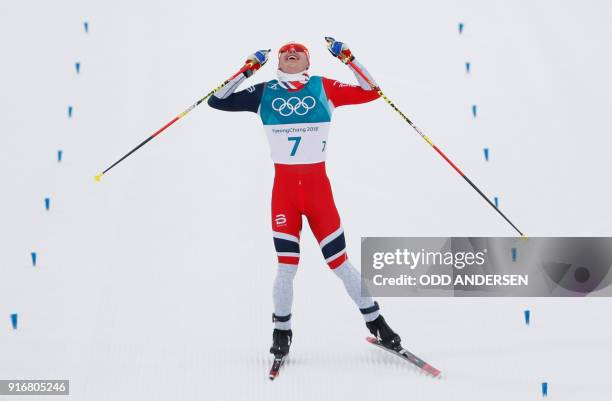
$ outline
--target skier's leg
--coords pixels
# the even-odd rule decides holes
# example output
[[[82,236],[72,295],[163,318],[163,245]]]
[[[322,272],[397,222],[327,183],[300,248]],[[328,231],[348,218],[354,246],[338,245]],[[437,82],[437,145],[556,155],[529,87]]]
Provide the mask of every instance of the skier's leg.
[[[273,298],[274,306],[273,321],[276,330],[291,330],[291,313],[293,298],[293,281],[296,274],[300,256],[299,239],[302,225],[301,214],[291,201],[290,196],[292,190],[290,181],[277,177],[275,181],[272,196],[272,225],[274,245],[277,253],[278,261],[277,273],[273,286]]]
[[[331,186],[327,177],[323,176],[318,178],[310,196],[306,213],[310,226],[320,246],[326,262],[337,277],[341,279],[348,294],[360,310],[366,322],[374,321],[379,315],[379,308],[370,295],[367,288],[361,288],[361,278],[359,272],[351,265],[346,252],[346,244],[343,230],[341,226],[340,219],[333,197]]]
[[[368,322],[375,320],[379,315],[379,307],[378,303],[374,301],[366,287],[364,287],[362,291],[360,273],[354,268],[348,259],[338,267],[332,270],[342,281],[348,294],[353,300],[358,307],[365,321]]]
[[[319,179],[316,184],[316,189],[310,200],[308,209],[306,213],[311,228],[320,245],[324,258],[333,272],[342,280],[346,290],[360,310],[363,316],[369,331],[381,341],[384,346],[394,349],[399,349],[401,338],[389,326],[379,311],[379,304],[373,300],[366,287],[361,288],[361,278],[359,273],[352,265],[347,257],[345,239],[344,235],[328,178],[325,175],[324,179]]]
[[[273,321],[276,329],[285,330],[291,329],[291,313],[293,298],[293,281],[297,271],[297,265],[279,264],[273,286],[273,296],[274,306]]]

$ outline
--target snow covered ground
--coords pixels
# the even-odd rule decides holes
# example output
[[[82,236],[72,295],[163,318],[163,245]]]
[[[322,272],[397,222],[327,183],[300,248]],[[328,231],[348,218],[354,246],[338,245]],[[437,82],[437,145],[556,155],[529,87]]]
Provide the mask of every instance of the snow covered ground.
[[[268,382],[272,282],[276,261],[268,220],[273,171],[263,130],[256,115],[221,113],[202,105],[96,183],[92,177],[233,73],[253,50],[278,47],[291,39],[310,46],[313,73],[353,82],[351,71],[326,53],[324,35],[347,41],[390,98],[490,196],[499,196],[500,208],[529,236],[612,236],[612,220],[609,158],[612,60],[607,49],[612,32],[612,5],[604,0],[585,3],[564,1],[358,2],[136,2],[23,1],[0,4],[0,36],[3,40],[0,68],[0,379],[71,379],[71,398],[75,400],[529,400],[541,399],[540,384],[548,381],[550,400],[608,400],[612,391],[608,368],[612,353],[611,299],[438,299],[380,298],[385,317],[401,333],[406,347],[444,372],[444,380],[432,380],[407,364],[365,343],[366,329],[338,279],[327,270],[310,230],[303,232],[301,269],[297,276],[292,356],[276,382]],[[349,254],[358,266],[360,236],[510,236],[513,230],[381,100],[366,105],[336,109],[327,166],[347,237]],[[274,78],[274,59],[250,80],[257,82]],[[18,330],[11,329],[11,313],[19,313]],[[531,326],[523,324],[524,309],[531,309]],[[38,252],[37,267],[31,265],[30,252]],[[491,160],[485,163],[482,148],[490,148]],[[45,212],[43,198],[51,198],[51,209]],[[477,104],[477,119],[470,111]]]

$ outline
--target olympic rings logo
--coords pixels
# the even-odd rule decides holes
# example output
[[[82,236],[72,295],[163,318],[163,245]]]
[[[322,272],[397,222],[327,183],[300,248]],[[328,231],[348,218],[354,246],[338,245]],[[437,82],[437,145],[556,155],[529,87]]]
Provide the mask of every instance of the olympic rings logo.
[[[302,116],[308,113],[311,109],[315,107],[316,103],[314,97],[310,96],[306,96],[303,98],[291,97],[286,100],[280,97],[276,98],[272,101],[272,109],[278,112],[282,116],[286,117],[291,115],[295,113],[297,115]]]

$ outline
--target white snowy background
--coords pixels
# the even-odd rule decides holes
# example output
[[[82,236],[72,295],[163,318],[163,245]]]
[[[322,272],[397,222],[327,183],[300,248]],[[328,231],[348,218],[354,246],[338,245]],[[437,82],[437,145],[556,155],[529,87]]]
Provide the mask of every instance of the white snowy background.
[[[269,219],[273,172],[265,136],[256,115],[223,113],[202,105],[97,182],[92,177],[237,70],[249,53],[293,40],[305,43],[311,49],[312,73],[354,83],[352,72],[328,54],[323,37],[330,35],[347,42],[393,101],[490,197],[498,196],[501,209],[529,236],[611,236],[612,224],[609,151],[610,145],[612,3],[605,1],[223,1],[3,1],[0,6],[0,379],[70,379],[72,400],[540,400],[540,383],[548,382],[550,400],[610,400],[609,365],[612,355],[611,299],[380,299],[385,317],[402,336],[405,346],[443,371],[444,380],[432,380],[404,362],[365,344],[366,328],[339,281],[330,273],[308,228],[303,232],[301,265],[296,281],[293,354],[277,381],[269,383],[271,291],[276,262]],[[328,170],[347,237],[349,254],[358,266],[361,236],[512,236],[514,231],[381,99],[371,104],[336,109],[331,135]],[[250,82],[274,78],[274,57]],[[523,324],[524,309],[532,310],[531,326]],[[19,313],[18,329],[11,328],[10,314]],[[38,252],[38,265],[33,268],[29,252]],[[484,147],[490,148],[490,162],[483,160]],[[478,118],[471,117],[471,105],[478,105]],[[46,196],[52,200],[49,212],[43,208]]]

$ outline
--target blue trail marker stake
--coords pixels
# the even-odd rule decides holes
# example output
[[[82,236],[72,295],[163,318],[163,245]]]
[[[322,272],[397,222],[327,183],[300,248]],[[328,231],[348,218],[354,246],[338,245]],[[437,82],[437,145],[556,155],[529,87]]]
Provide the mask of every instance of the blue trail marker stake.
[[[466,72],[467,73],[469,74],[470,72],[471,63],[470,62],[466,62],[465,64]]]
[[[460,22],[458,26],[459,32],[460,35],[463,32],[464,24]]]
[[[59,162],[63,161],[62,160],[63,151],[62,150],[58,150],[57,153],[57,161]]]
[[[489,148],[484,148],[484,153],[485,161],[489,161]]]
[[[494,197],[494,199],[495,207],[498,208],[499,206],[499,201],[498,197]]]
[[[77,75],[78,74],[80,73],[80,62],[75,62],[75,67]]]
[[[18,319],[18,314],[16,313],[14,313],[10,315],[12,326],[15,331],[17,329]]]
[[[517,249],[513,247],[511,250],[512,256],[512,261],[515,262],[516,262],[517,256]]]
[[[83,24],[85,33],[88,33],[88,23],[86,20]]]
[[[543,397],[547,397],[548,393],[548,383],[546,382],[542,382],[541,386],[542,394]]]
[[[48,212],[50,208],[50,197],[49,199],[48,197],[44,199],[45,207],[45,208]]]
[[[530,310],[525,310],[524,312],[525,324],[528,325],[530,324]]]
[[[31,252],[32,265],[35,267],[36,266],[37,258],[37,253],[35,252]]]
[[[472,113],[474,118],[476,118],[477,114],[477,107],[476,105],[472,105]]]
[[[68,107],[68,118],[71,118],[72,116],[73,108],[70,104]]]

